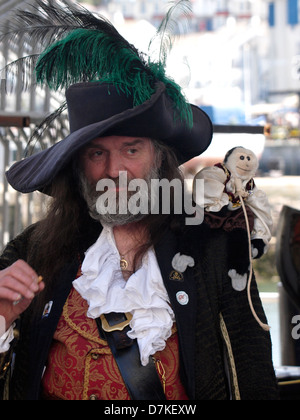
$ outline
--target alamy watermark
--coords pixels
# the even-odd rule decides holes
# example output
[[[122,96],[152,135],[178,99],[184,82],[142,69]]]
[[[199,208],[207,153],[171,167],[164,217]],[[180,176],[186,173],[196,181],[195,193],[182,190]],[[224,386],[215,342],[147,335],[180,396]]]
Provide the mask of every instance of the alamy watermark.
[[[292,324],[296,326],[292,329],[292,337],[295,341],[296,340],[300,339],[300,315],[295,315],[292,319]]]
[[[204,210],[203,206],[204,198],[204,180],[195,180],[194,191],[193,196],[188,180],[183,181],[179,179],[174,179],[170,181],[167,179],[151,179],[147,181],[144,179],[133,179],[128,182],[128,176],[126,171],[120,171],[117,184],[113,179],[103,179],[99,180],[96,186],[96,191],[101,193],[97,199],[96,204],[97,212],[102,215],[109,214],[116,214],[125,215],[129,213],[132,215],[165,214],[171,214],[186,215],[185,220],[186,225],[198,225],[202,223],[204,218]]]

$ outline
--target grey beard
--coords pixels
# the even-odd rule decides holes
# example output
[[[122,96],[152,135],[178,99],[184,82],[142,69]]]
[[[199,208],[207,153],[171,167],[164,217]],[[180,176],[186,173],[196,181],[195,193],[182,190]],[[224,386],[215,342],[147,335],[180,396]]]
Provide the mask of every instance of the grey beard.
[[[147,200],[148,206],[147,212],[143,212],[134,213],[130,212],[128,204],[130,197],[136,193],[127,190],[127,202],[120,202],[124,196],[120,197],[120,193],[116,194],[116,200],[114,204],[114,208],[110,209],[107,206],[105,212],[99,212],[97,208],[97,201],[104,192],[98,191],[96,189],[97,182],[95,183],[89,183],[85,176],[81,172],[80,176],[81,192],[83,197],[87,204],[90,216],[104,225],[115,226],[120,226],[141,221],[151,212],[151,205],[154,205],[155,199],[153,196],[151,200],[151,179],[159,179],[159,174],[157,169],[152,169],[145,179],[148,188],[144,191],[139,191],[143,199]],[[106,204],[109,204],[109,200],[106,200]],[[118,185],[118,180],[116,180],[116,185]],[[122,212],[120,212],[120,208],[122,208]],[[125,207],[126,212],[123,211]]]

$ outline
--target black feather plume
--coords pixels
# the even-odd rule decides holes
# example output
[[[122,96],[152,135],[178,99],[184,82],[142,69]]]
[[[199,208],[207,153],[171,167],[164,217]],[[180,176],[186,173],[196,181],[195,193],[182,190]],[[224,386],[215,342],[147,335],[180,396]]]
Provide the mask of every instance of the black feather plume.
[[[160,24],[155,35],[151,40],[149,44],[149,51],[152,57],[151,49],[155,48],[158,44],[158,61],[164,66],[166,65],[166,61],[169,54],[172,49],[175,36],[179,34],[181,29],[178,23],[182,21],[181,17],[188,17],[192,11],[190,0],[176,0],[169,3],[170,7],[167,12],[165,17]]]
[[[67,110],[67,104],[65,100],[59,107],[39,123],[35,128],[28,141],[24,154],[25,157],[31,155],[34,151],[36,144],[39,143],[39,145],[43,147],[41,140],[46,132],[48,131],[51,126],[57,122],[57,118],[61,116],[63,112]]]
[[[96,17],[84,7],[78,4],[68,4],[63,2],[40,0],[36,0],[35,4],[31,5],[29,10],[18,10],[11,15],[8,29],[4,32],[0,34],[0,41],[7,40],[11,42],[22,36],[26,35],[31,42],[43,45],[48,45],[64,36],[69,32],[75,29],[81,28],[94,29],[101,29],[101,21],[98,16]],[[111,25],[110,32],[117,32]]]
[[[125,49],[130,50],[137,56],[139,55],[138,50],[123,38],[110,22],[101,16],[96,16],[81,5],[77,4],[68,5],[62,2],[40,0],[36,0],[35,4],[31,6],[30,10],[18,10],[13,13],[9,21],[9,27],[0,33],[0,41],[6,41],[10,45],[17,45],[19,39],[25,37],[29,45],[38,45],[40,49],[40,53],[51,44],[62,39],[68,34],[77,29],[85,29],[96,30],[105,34],[109,37],[117,44]],[[11,76],[11,85],[13,88],[13,82],[17,73],[25,70],[29,63],[34,67],[38,57],[36,53],[25,57],[21,57],[17,60],[5,66],[4,70],[7,76]],[[27,89],[30,85],[24,82],[23,89]]]

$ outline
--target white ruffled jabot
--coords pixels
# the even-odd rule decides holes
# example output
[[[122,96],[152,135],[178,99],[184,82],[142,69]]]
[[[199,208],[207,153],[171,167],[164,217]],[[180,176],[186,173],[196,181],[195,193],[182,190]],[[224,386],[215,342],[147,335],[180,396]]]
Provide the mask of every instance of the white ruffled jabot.
[[[73,286],[88,303],[89,308],[86,316],[95,319],[102,314],[114,312],[121,313],[130,312],[133,316],[130,325],[131,329],[128,333],[129,338],[137,339],[140,352],[142,365],[148,365],[149,357],[159,351],[165,349],[166,341],[171,335],[171,331],[175,317],[166,291],[154,251],[150,249],[144,257],[141,268],[124,281],[120,268],[120,256],[115,243],[112,229],[105,226],[98,239],[87,251],[82,266],[82,275],[73,282]]]

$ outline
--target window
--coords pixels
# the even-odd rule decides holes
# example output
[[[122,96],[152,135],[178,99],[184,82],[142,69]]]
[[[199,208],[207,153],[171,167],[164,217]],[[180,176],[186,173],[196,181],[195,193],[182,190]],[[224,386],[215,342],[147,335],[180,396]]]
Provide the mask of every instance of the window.
[[[275,25],[275,3],[273,2],[271,3],[269,3],[269,25],[270,27],[274,27]]]
[[[298,16],[298,0],[287,0],[287,4],[288,10],[287,12],[288,24],[293,26],[298,24],[299,21]]]

